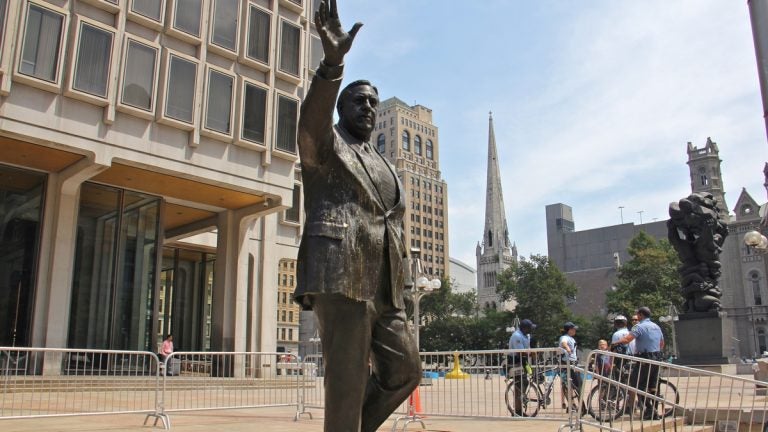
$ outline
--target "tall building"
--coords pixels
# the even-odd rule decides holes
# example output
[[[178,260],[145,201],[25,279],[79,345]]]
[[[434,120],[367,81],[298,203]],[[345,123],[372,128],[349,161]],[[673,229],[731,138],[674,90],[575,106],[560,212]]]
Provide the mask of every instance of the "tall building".
[[[433,123],[432,110],[421,105],[410,106],[396,97],[392,97],[379,103],[377,111],[377,124],[371,138],[375,140],[378,151],[394,165],[407,194],[408,205],[404,218],[406,234],[406,242],[410,246],[412,255],[420,256],[424,270],[428,274],[442,277],[448,275],[449,263],[447,197],[447,183],[442,179],[439,164],[439,151],[438,128]]]
[[[172,333],[178,350],[275,351],[279,260],[296,258],[301,219],[301,177],[297,170],[296,131],[300,101],[321,55],[310,15],[318,1],[300,0],[245,1],[231,0],[152,1],[124,0],[0,0],[0,309],[0,345],[139,350],[155,350],[164,333]]]
[[[641,230],[657,238],[667,238],[666,221],[658,221],[637,225],[629,223],[578,231],[572,208],[562,203],[546,205],[546,221],[549,258],[565,275],[567,279],[577,285],[578,291],[576,296],[567,300],[570,309],[578,315],[588,316],[607,313],[605,308],[607,292],[615,287],[619,267],[630,259],[627,249],[629,243]]]
[[[293,301],[293,294],[296,284],[296,259],[281,259],[279,263],[278,278],[277,285],[278,289],[277,310],[277,352],[284,352],[299,353],[299,329],[300,309],[298,304]]]
[[[508,230],[503,201],[503,197],[492,114],[489,114],[489,127],[485,219],[482,243],[478,243],[476,250],[477,270],[477,301],[479,306],[486,309],[491,308],[495,309],[512,307],[514,305],[503,305],[497,294],[497,277],[518,258],[516,246],[510,243]]]
[[[576,231],[571,208],[563,204],[553,204],[546,207],[547,234],[550,258],[578,288],[578,294],[570,303],[570,308],[579,315],[588,316],[605,313],[605,293],[615,286],[619,266],[628,260],[627,247],[630,240],[641,230],[659,239],[667,239],[666,220],[636,225],[632,223]],[[734,356],[751,357],[768,350],[768,267],[766,256],[745,245],[743,239],[744,233],[759,229],[761,218],[759,214],[760,204],[743,188],[728,220],[729,234],[722,247],[720,258],[722,269],[720,284],[723,294],[721,300],[723,310],[734,322],[735,333],[731,335],[729,348]],[[718,145],[709,138],[701,150],[688,142],[687,150],[691,192],[712,192],[726,211]],[[665,315],[668,311],[655,311],[656,315]],[[683,197],[669,197],[670,202]]]

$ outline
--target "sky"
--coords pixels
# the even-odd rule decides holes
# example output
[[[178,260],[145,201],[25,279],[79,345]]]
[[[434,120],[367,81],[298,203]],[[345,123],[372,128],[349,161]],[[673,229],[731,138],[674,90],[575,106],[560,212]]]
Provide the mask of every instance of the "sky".
[[[768,158],[768,149],[747,0],[591,0],[578,2],[563,0],[386,0],[337,0],[341,21],[349,29],[356,20],[364,23],[345,62],[345,81],[367,78],[377,86],[382,100],[395,96],[410,104],[421,104],[433,110],[433,122],[438,128],[441,174],[448,184],[449,255],[475,267],[475,245],[483,237],[489,114],[492,110],[510,240],[516,244],[520,256],[547,255],[545,205],[556,203],[571,205],[577,231],[620,223],[635,222],[667,219],[668,204],[691,193],[686,149],[688,141],[701,148],[709,137],[719,145],[727,203],[731,212],[743,186],[760,203],[767,201],[762,170]]]

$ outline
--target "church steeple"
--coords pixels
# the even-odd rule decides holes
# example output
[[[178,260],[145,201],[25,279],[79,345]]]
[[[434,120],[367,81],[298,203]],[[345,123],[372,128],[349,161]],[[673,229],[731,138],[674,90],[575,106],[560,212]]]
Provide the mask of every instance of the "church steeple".
[[[486,199],[485,221],[483,243],[485,251],[493,250],[498,252],[506,249],[510,249],[510,244],[504,207],[500,173],[493,122],[492,112],[489,112],[489,128],[488,149],[487,172]]]
[[[492,113],[489,113],[489,124],[488,147],[486,197],[485,221],[482,241],[478,244],[476,252],[477,260],[477,283],[478,291],[477,300],[480,307],[484,309],[490,308],[497,309],[514,306],[502,304],[496,293],[497,277],[517,259],[517,248],[510,243],[504,207],[500,173]]]

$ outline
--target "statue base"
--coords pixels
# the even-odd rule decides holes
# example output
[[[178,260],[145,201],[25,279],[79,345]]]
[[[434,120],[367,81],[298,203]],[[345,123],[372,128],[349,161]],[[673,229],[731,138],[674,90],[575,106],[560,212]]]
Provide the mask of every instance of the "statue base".
[[[735,343],[732,339],[734,327],[733,320],[723,312],[692,312],[679,315],[679,321],[675,322],[674,328],[678,357],[675,363],[682,365],[720,372],[728,373],[729,369],[735,369],[734,359],[729,356],[731,346]]]

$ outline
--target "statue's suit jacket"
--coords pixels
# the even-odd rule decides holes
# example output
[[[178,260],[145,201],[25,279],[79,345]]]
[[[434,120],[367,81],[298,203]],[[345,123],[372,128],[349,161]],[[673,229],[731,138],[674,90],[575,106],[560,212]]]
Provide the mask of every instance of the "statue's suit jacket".
[[[301,158],[306,218],[298,255],[297,287],[294,293],[294,299],[306,309],[312,308],[306,296],[335,293],[360,301],[373,300],[379,288],[390,289],[394,307],[404,308],[403,299],[405,260],[407,256],[403,230],[403,217],[405,209],[403,187],[391,165],[376,150],[372,150],[373,157],[381,158],[396,185],[396,199],[394,205],[386,205],[382,200],[360,154],[359,141],[339,126],[333,126],[333,111],[342,78],[326,79],[319,70],[302,105],[299,127],[298,144]],[[389,261],[390,274],[383,274],[385,258]],[[304,158],[304,154],[313,154],[318,151],[317,159]]]

